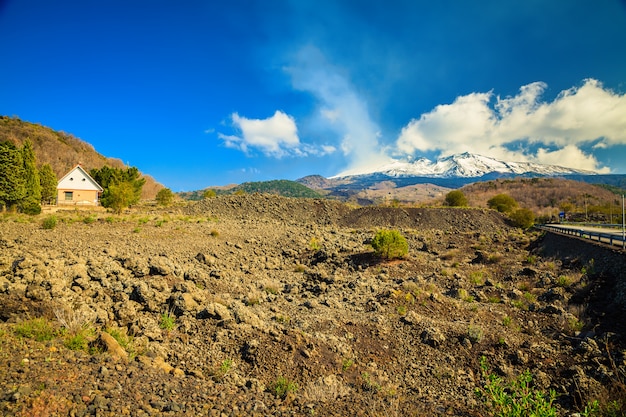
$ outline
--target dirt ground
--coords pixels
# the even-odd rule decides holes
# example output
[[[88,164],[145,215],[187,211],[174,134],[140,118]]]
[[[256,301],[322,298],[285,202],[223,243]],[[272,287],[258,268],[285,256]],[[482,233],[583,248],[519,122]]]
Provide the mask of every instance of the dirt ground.
[[[49,213],[36,218],[4,216],[0,226],[0,415],[47,416],[187,415],[192,416],[418,416],[429,415],[492,416],[495,409],[479,395],[487,380],[480,366],[482,357],[489,373],[511,382],[528,369],[532,377],[532,390],[546,395],[554,389],[557,415],[569,416],[598,400],[601,415],[624,415],[625,344],[621,326],[606,326],[599,296],[611,277],[596,275],[597,266],[581,260],[542,256],[542,234],[511,228],[500,214],[489,210],[453,209],[354,208],[338,202],[252,195],[219,197],[180,208],[138,210],[119,216],[103,213],[78,212],[56,213],[57,225],[46,230],[42,225]],[[369,244],[377,229],[398,229],[409,243],[408,256],[386,261],[375,257]]]

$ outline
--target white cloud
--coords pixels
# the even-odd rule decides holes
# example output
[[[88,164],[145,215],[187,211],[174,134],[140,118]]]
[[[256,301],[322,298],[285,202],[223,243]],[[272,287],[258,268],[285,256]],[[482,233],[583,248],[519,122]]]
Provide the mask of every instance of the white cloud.
[[[580,148],[595,142],[594,149],[626,143],[626,95],[621,95],[604,88],[600,82],[589,78],[580,86],[562,92],[551,102],[539,101],[547,86],[543,83],[538,82],[523,86],[517,96],[504,98],[494,97],[493,93],[474,93],[459,97],[451,104],[437,106],[430,112],[410,121],[402,130],[396,144],[400,151],[410,154],[417,152],[439,151],[443,156],[469,150],[473,152],[508,160],[540,162],[608,173],[607,167],[601,167],[595,156],[584,153]],[[511,150],[512,145],[519,142],[527,144],[526,148]]]
[[[323,125],[324,129],[333,133],[339,140],[338,147],[349,160],[352,167],[367,165],[387,158],[383,153],[378,140],[379,127],[370,117],[367,105],[348,80],[348,76],[341,69],[328,63],[322,53],[316,47],[308,46],[299,50],[292,62],[285,70],[291,77],[293,87],[298,90],[309,92],[317,99],[318,103],[316,123]],[[334,149],[334,145],[326,145]]]
[[[270,157],[281,158],[287,156],[306,156],[310,155],[321,156],[336,151],[333,146],[317,146],[301,143],[298,134],[297,126],[294,118],[281,111],[276,111],[273,116],[265,119],[249,119],[236,113],[231,114],[232,123],[236,130],[240,132],[240,136],[218,133],[218,137],[223,140],[225,146],[249,153],[253,150],[257,150]]]

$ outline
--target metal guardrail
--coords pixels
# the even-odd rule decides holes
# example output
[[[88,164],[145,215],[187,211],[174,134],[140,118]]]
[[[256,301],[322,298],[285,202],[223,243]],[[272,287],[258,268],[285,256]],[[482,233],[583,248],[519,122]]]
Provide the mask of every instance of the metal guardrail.
[[[607,243],[612,246],[620,246],[623,250],[626,246],[626,242],[622,234],[610,233],[603,233],[568,227],[562,227],[557,225],[547,224],[542,225],[537,225],[536,227],[543,230],[552,231],[581,238],[599,242],[602,243]]]

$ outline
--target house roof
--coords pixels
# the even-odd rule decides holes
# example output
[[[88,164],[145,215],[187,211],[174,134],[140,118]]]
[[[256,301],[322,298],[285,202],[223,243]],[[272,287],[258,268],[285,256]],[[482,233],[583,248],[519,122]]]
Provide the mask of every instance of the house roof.
[[[77,165],[72,169],[57,183],[57,189],[78,190],[90,190],[102,192],[103,188],[79,165]]]

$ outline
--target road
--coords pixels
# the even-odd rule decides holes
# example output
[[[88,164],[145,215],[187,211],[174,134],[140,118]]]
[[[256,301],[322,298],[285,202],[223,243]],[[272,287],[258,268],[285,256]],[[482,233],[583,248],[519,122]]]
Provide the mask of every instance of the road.
[[[547,229],[570,235],[588,239],[624,248],[625,244],[622,229],[600,227],[596,226],[587,226],[571,224],[547,224],[540,227]]]

